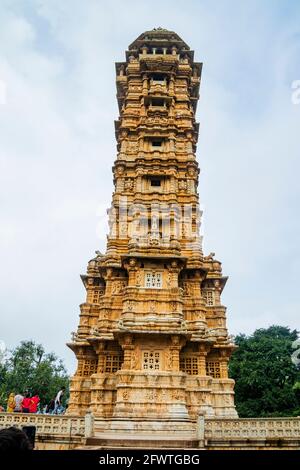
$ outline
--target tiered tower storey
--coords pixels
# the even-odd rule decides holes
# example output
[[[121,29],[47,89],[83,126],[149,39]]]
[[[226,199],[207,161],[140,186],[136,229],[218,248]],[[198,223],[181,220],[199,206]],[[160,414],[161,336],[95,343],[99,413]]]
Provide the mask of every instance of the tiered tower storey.
[[[82,304],[78,329],[68,346],[76,353],[78,367],[72,379],[68,412],[82,415],[89,411],[101,420],[123,422],[123,429],[132,429],[132,422],[152,422],[155,430],[163,423],[169,423],[170,429],[179,422],[194,422],[199,413],[208,416],[237,417],[234,402],[234,381],[228,378],[228,361],[234,348],[226,328],[226,309],[221,303],[220,297],[227,278],[222,275],[221,263],[214,259],[214,254],[203,256],[199,231],[201,213],[199,209],[198,181],[199,169],[195,154],[199,128],[195,116],[199,93],[202,64],[194,61],[194,53],[176,33],[160,28],[141,34],[128,48],[125,62],[116,63],[117,97],[121,116],[115,123],[118,154],[113,167],[114,189],[109,217],[110,230],[107,239],[107,249],[104,255],[100,253],[88,263],[87,274],[81,277],[87,292],[86,302]]]

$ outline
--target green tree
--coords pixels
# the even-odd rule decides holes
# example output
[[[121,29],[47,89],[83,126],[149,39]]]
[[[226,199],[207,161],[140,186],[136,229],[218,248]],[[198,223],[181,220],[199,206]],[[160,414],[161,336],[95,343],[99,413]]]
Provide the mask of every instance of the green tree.
[[[32,341],[23,341],[20,345],[10,352],[5,359],[0,365],[0,403],[5,407],[7,398],[10,392],[19,393],[24,393],[28,391],[33,394],[36,393],[40,396],[42,406],[47,403],[53,398],[55,398],[57,392],[64,385],[68,391],[69,378],[63,363],[54,353],[46,353],[43,346]]]
[[[292,343],[296,340],[298,335],[296,330],[291,331],[288,327],[274,325],[266,329],[258,329],[250,336],[240,334],[235,337],[235,342],[238,348],[232,356],[229,366],[229,375],[236,380],[235,391],[235,403],[240,417],[294,416],[300,415],[300,398],[298,386],[300,379],[300,371],[291,359],[293,351]]]

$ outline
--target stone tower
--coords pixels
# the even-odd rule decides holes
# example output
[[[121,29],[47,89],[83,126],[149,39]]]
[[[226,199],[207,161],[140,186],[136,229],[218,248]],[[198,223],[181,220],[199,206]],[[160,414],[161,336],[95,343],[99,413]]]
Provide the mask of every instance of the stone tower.
[[[113,429],[113,423],[118,423],[117,429],[175,430],[194,423],[199,413],[208,416],[236,417],[234,402],[234,381],[228,378],[228,360],[234,348],[226,328],[226,309],[221,303],[220,296],[227,279],[222,274],[220,262],[214,259],[214,254],[203,256],[199,232],[200,220],[198,185],[199,168],[195,156],[199,127],[195,120],[199,92],[202,64],[194,61],[194,53],[176,33],[159,28],[141,34],[129,47],[125,62],[116,64],[117,97],[121,116],[115,123],[117,146],[117,157],[113,167],[114,189],[109,217],[109,230],[106,254],[99,254],[88,263],[87,274],[81,276],[87,293],[86,301],[81,306],[79,327],[68,346],[75,352],[79,364],[71,382],[69,413],[82,414],[91,410],[105,429]]]

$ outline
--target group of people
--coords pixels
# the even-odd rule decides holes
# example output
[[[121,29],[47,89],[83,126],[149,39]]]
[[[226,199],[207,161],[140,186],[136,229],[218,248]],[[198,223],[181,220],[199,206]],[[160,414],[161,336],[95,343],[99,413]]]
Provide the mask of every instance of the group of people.
[[[15,395],[12,391],[9,396],[7,402],[7,412],[30,413],[37,413],[40,399],[37,393],[31,396],[29,392],[25,393],[24,397],[20,392]]]
[[[43,411],[40,410],[40,399],[37,393],[32,395],[28,392],[25,393],[24,396],[20,393],[15,395],[12,391],[9,396],[7,402],[7,412],[28,413],[40,413],[42,412],[48,414],[61,414],[64,412],[64,408],[62,404],[62,399],[65,392],[65,387],[62,387],[59,391],[54,399],[50,400],[49,404],[44,407]]]
[[[44,409],[44,413],[47,414],[60,414],[64,413],[65,409],[63,406],[62,401],[63,396],[65,392],[65,387],[62,387],[57,394],[55,398],[56,399],[51,399]]]

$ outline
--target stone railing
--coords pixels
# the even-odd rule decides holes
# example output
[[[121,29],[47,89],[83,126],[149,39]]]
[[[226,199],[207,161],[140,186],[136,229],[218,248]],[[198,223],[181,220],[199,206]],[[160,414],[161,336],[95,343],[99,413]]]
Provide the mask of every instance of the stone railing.
[[[233,419],[229,419],[205,418],[205,438],[209,439],[212,438],[258,438],[262,437],[267,438],[296,437],[300,438],[300,418],[259,418],[247,419],[243,418]]]
[[[211,449],[300,449],[300,417],[296,418],[209,418],[199,415],[197,422],[190,430],[190,435],[184,434],[185,446],[189,440],[192,447]],[[91,413],[87,413],[85,417],[62,415],[48,415],[13,413],[0,413],[0,428],[15,426],[22,428],[24,426],[36,426],[36,449],[41,450],[45,449],[49,450],[70,449],[83,446],[87,439],[95,437],[101,438],[105,436],[108,430],[103,428],[99,429],[99,419],[95,419]],[[120,435],[120,430],[116,428],[110,430],[110,436],[124,438],[124,429]],[[182,445],[182,432],[178,432],[178,448]],[[133,435],[129,432],[126,439]],[[107,445],[111,445],[108,438]],[[155,431],[152,436],[155,440]],[[136,439],[133,444],[136,446]],[[137,432],[142,438],[141,433]],[[130,448],[130,440],[128,445]]]
[[[225,418],[205,418],[203,427],[205,447],[239,447],[240,445],[248,447],[256,446],[257,447],[290,447],[299,448],[300,444],[300,418],[285,418],[239,418],[235,419]]]
[[[21,428],[24,426],[36,426],[36,449],[62,449],[73,448],[83,443],[86,433],[86,421],[84,417],[61,415],[26,414],[23,413],[0,413],[0,429],[13,426]]]

